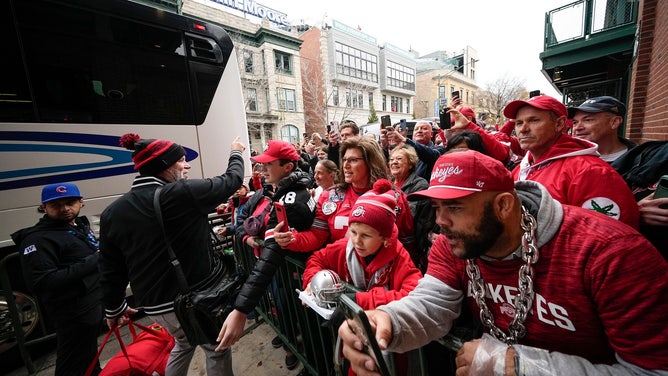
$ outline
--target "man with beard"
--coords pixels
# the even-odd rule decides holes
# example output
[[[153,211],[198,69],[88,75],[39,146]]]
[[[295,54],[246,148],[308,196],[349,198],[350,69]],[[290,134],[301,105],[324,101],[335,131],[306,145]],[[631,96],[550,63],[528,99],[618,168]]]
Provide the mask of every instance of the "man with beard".
[[[668,265],[653,246],[635,230],[617,221],[611,221],[586,209],[562,204],[552,198],[541,184],[531,181],[513,182],[512,176],[499,161],[474,151],[466,151],[443,155],[435,164],[429,189],[414,193],[411,197],[426,197],[432,200],[441,234],[432,247],[426,275],[408,296],[367,313],[381,349],[398,352],[414,349],[448,333],[464,304],[481,316],[486,333],[481,339],[464,343],[456,358],[457,374],[532,375],[613,373],[617,374],[660,373],[668,369],[668,331],[664,316],[668,303]],[[344,345],[343,352],[358,375],[376,374],[372,358],[360,351],[363,345],[345,324],[338,329]]]
[[[39,298],[55,327],[57,342],[56,375],[83,375],[97,354],[97,337],[100,331],[103,317],[101,301],[100,276],[98,269],[98,243],[85,216],[79,217],[80,210],[83,206],[83,199],[77,185],[69,183],[56,183],[43,187],[39,211],[45,213],[36,225],[13,233],[12,238],[19,247],[24,274],[29,285]],[[96,376],[100,371],[99,361],[92,373]]]

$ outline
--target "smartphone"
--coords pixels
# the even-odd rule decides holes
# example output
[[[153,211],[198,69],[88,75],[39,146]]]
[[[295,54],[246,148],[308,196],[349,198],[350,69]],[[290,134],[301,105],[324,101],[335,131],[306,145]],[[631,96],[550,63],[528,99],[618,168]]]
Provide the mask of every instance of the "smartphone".
[[[400,122],[400,126],[402,131],[405,132],[406,132],[407,128],[407,123],[406,119],[401,119]]]
[[[451,109],[448,107],[443,107],[439,112],[439,120],[440,122],[439,127],[442,129],[446,130],[451,128],[450,114],[446,111],[448,111]]]
[[[654,199],[659,198],[668,197],[668,175],[663,175],[659,180],[657,187],[654,193]],[[658,206],[663,209],[667,209],[668,207],[666,204]]]
[[[286,211],[285,207],[282,203],[278,202],[273,203],[276,213],[277,219],[279,223],[284,221],[283,231],[286,231],[289,227],[289,225]]]
[[[533,98],[533,97],[541,95],[541,94],[540,90],[534,90],[529,93],[529,98]]]
[[[386,128],[387,126],[391,126],[391,122],[390,115],[384,115],[382,116],[381,117],[381,126],[382,128]]]
[[[357,335],[363,345],[363,351],[373,358],[377,366],[379,373],[384,376],[390,376],[389,369],[383,357],[370,324],[364,310],[345,294],[341,294],[339,297],[340,306],[347,320],[346,321],[351,331]]]
[[[454,91],[451,93],[451,97],[452,99],[459,98],[461,97],[460,92],[461,91]]]
[[[328,134],[330,133],[332,129],[331,125],[327,125],[326,128],[327,134]]]

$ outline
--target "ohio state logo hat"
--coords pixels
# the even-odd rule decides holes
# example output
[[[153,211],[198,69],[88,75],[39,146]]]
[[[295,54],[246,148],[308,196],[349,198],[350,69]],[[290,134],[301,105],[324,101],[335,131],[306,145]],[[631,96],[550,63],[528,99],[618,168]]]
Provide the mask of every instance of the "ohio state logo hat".
[[[449,153],[439,157],[432,171],[429,189],[414,192],[407,197],[412,200],[424,198],[445,199],[455,199],[467,196],[474,193],[484,191],[510,191],[514,189],[514,181],[511,174],[501,162],[488,156],[473,150]]]

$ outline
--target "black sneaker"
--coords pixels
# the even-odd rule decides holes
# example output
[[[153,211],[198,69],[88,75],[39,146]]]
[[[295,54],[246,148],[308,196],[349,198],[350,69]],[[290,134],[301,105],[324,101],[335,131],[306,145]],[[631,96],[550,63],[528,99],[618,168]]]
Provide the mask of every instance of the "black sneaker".
[[[273,347],[274,348],[278,348],[282,346],[283,346],[283,342],[280,336],[277,336],[272,339],[271,343]]]
[[[298,358],[293,354],[289,354],[291,355],[286,355],[285,359],[285,363],[288,370],[292,370],[296,368],[299,363]]]

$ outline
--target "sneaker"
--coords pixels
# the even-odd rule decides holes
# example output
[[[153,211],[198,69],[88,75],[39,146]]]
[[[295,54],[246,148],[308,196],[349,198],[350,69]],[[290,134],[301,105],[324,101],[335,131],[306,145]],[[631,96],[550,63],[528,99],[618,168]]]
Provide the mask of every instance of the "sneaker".
[[[290,353],[289,355],[286,355],[285,359],[285,363],[288,370],[292,370],[296,368],[299,363],[298,359],[294,354]]]
[[[282,346],[283,346],[283,342],[280,336],[277,336],[272,339],[271,343],[273,347],[274,348],[278,348]]]

